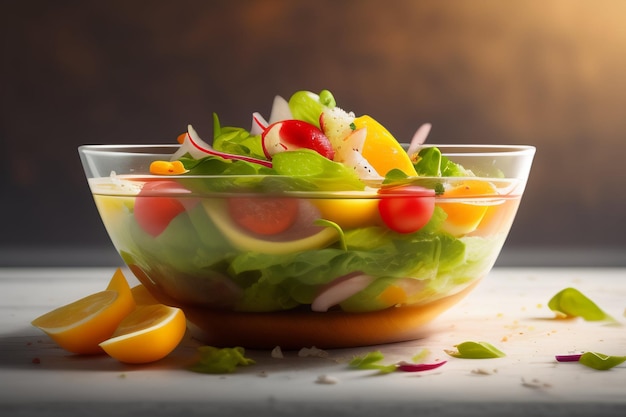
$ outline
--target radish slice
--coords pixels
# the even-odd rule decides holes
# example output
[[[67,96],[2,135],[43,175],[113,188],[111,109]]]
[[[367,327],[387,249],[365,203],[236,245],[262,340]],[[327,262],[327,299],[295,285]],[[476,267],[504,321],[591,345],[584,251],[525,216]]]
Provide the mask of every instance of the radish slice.
[[[269,124],[263,117],[260,113],[256,112],[254,112],[252,116],[252,124],[250,132],[251,135],[259,135],[263,133]]]
[[[276,154],[281,152],[302,149],[304,148],[313,150],[325,157],[332,160],[334,156],[334,150],[329,140],[321,130],[312,124],[299,120],[291,119],[272,123],[262,134],[262,145],[265,155],[269,159]]]
[[[194,159],[199,159],[209,155],[221,157],[225,159],[238,160],[259,164],[268,167],[272,166],[271,162],[250,157],[239,155],[230,154],[214,150],[211,146],[202,140],[192,126],[188,124],[188,131],[180,148],[172,155],[171,160],[176,160],[188,152]]]
[[[277,94],[274,99],[270,115],[269,122],[258,112],[254,112],[252,116],[252,124],[250,132],[251,135],[261,135],[268,127],[268,126],[279,121],[293,119],[293,117],[287,100]]]
[[[338,304],[353,295],[361,291],[374,281],[374,277],[363,274],[340,277],[332,282],[325,288],[320,293],[313,301],[311,305],[311,310],[318,312],[326,312],[331,307]]]

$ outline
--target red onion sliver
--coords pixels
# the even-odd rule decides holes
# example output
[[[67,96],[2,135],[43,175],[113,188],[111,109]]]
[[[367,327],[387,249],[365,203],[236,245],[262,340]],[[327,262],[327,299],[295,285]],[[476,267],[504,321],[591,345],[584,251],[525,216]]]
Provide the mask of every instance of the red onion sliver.
[[[417,372],[430,370],[435,369],[445,364],[448,361],[443,361],[429,364],[425,363],[416,363],[418,364],[403,362],[399,363],[397,368],[399,371],[410,372]]]
[[[575,362],[579,361],[579,360],[582,355],[583,354],[568,354],[566,355],[555,355],[556,360],[559,362]]]

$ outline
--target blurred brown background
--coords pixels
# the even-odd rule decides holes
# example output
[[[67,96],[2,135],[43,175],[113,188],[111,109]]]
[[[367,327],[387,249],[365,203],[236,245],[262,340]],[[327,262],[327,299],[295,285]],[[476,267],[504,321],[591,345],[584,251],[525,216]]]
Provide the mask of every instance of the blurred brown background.
[[[422,122],[434,123],[429,143],[523,143],[537,146],[535,164],[517,220],[502,255],[501,264],[561,265],[624,265],[626,261],[626,199],[624,175],[626,140],[626,2],[619,0],[532,0],[310,1],[156,1],[124,0],[90,1],[0,0],[1,53],[0,178],[2,186],[0,209],[0,265],[105,264],[118,262],[90,197],[76,150],[81,143],[170,143],[191,123],[207,137],[212,128],[211,113],[217,112],[224,124],[248,127],[253,110],[268,114],[274,94],[289,96],[293,91],[331,89],[341,107],[374,116],[401,139],[408,139]]]

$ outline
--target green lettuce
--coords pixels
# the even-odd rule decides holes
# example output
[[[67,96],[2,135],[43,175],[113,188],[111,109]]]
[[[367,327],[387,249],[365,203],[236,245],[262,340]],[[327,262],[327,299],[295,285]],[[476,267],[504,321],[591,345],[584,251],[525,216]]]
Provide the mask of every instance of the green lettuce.
[[[468,359],[479,359],[500,358],[506,356],[504,352],[501,351],[491,344],[487,342],[482,342],[466,341],[455,346],[457,350],[456,351],[450,350],[445,350],[447,354],[454,357]]]
[[[418,154],[417,160],[414,164],[418,176],[437,177],[449,177],[466,176],[467,174],[466,170],[460,165],[453,162],[443,155],[438,147],[425,147],[420,150]]]
[[[298,91],[291,96],[288,102],[290,110],[294,119],[305,121],[319,128],[320,126],[320,116],[325,108],[333,108],[336,106],[336,102],[331,92],[327,90],[322,90],[319,95],[309,91]]]
[[[190,190],[198,193],[215,192],[257,191],[264,192],[305,191],[354,191],[363,190],[365,186],[352,170],[342,164],[329,160],[318,153],[308,149],[282,152],[275,155],[272,161],[272,168],[240,160],[228,160],[215,156],[209,156],[199,159],[195,159],[185,156],[179,159],[188,171],[186,175],[177,181]],[[199,178],[195,176],[212,176]]]
[[[202,373],[218,374],[231,373],[235,371],[238,366],[246,366],[255,364],[255,361],[245,356],[245,349],[241,347],[227,348],[219,348],[211,346],[202,346],[197,349],[200,356],[199,360],[188,368],[192,371]]]
[[[595,303],[578,290],[572,287],[568,287],[560,291],[551,298],[548,303],[549,308],[556,313],[564,317],[581,317],[587,321],[616,321],[611,316],[606,313]]]
[[[238,155],[247,156],[263,160],[267,158],[263,151],[261,137],[260,135],[251,135],[249,131],[238,127],[222,127],[218,117],[214,112],[213,117],[213,148],[218,151]]]

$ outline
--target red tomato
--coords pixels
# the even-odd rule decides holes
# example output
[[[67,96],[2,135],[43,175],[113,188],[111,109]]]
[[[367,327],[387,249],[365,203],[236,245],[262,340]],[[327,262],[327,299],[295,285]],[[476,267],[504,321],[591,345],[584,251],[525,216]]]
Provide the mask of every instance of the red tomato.
[[[280,233],[288,229],[296,221],[298,214],[298,204],[297,200],[289,198],[282,198],[264,197],[260,198],[250,197],[238,197],[228,199],[228,210],[234,222],[240,226],[254,233],[262,235],[272,235]]]
[[[144,231],[155,237],[161,234],[169,224],[173,218],[185,210],[184,206],[179,200],[175,198],[157,195],[155,194],[167,194],[168,192],[179,192],[183,187],[174,181],[169,180],[147,182],[135,200],[134,211],[134,215],[137,222]]]
[[[416,186],[407,186],[378,191],[381,196],[378,207],[381,217],[384,223],[391,229],[399,233],[412,233],[418,231],[427,224],[433,214],[435,205],[435,194],[434,190]]]

